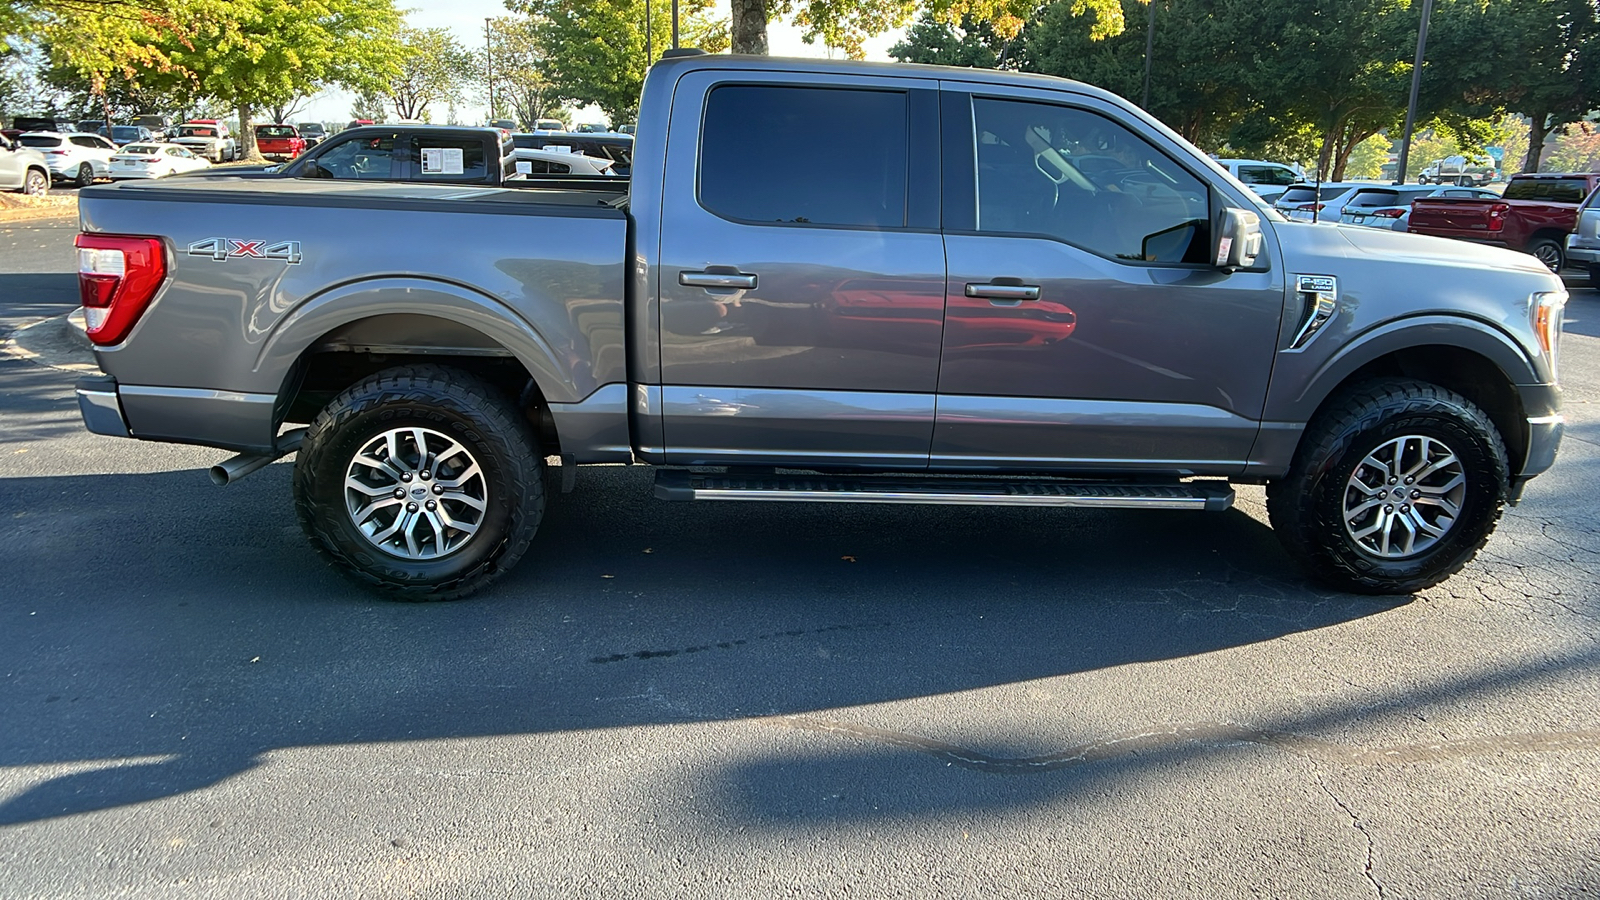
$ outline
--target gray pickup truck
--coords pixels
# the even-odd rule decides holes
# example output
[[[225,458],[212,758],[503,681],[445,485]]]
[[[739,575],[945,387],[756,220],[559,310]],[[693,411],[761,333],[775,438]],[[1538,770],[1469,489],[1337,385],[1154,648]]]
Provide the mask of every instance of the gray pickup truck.
[[[1218,510],[1233,502],[1233,483],[1266,484],[1269,514],[1289,553],[1327,584],[1357,592],[1411,592],[1446,579],[1473,558],[1526,481],[1552,465],[1562,431],[1556,361],[1565,291],[1537,259],[1505,250],[1370,229],[1292,224],[1159,121],[1108,92],[1065,80],[980,70],[719,56],[675,56],[653,67],[644,86],[631,187],[622,194],[480,186],[211,178],[85,189],[81,202],[80,268],[85,311],[102,371],[77,387],[85,424],[96,433],[239,450],[211,473],[222,484],[297,449],[292,487],[299,518],[315,547],[346,571],[403,599],[458,598],[490,582],[520,559],[541,521],[548,489],[570,488],[576,465],[650,463],[661,499],[970,504]],[[847,135],[816,124],[851,121]]]

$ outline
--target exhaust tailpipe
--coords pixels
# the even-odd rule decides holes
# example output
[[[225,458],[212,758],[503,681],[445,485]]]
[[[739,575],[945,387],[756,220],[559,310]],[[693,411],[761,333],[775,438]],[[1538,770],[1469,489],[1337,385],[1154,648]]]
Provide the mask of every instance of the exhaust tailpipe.
[[[209,477],[215,485],[224,486],[232,483],[274,462],[283,456],[298,449],[308,429],[301,427],[279,436],[272,452],[262,454],[242,453],[209,468]]]

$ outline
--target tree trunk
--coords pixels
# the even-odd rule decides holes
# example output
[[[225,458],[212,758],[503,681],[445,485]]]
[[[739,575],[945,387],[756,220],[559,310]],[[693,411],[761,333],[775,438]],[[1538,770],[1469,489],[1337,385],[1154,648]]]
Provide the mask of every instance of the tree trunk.
[[[252,125],[253,113],[252,104],[242,101],[238,103],[239,132],[235,137],[238,157],[249,161],[256,162],[264,161],[258,150]]]
[[[1360,132],[1352,127],[1347,127],[1339,143],[1335,158],[1332,180],[1337,182],[1345,179],[1349,158],[1356,146],[1377,132]]]
[[[1528,148],[1523,169],[1524,173],[1538,173],[1543,152],[1545,140],[1549,132],[1548,123],[1548,113],[1542,111],[1532,114],[1528,142]]]
[[[767,31],[768,11],[767,0],[731,0],[731,53],[767,55],[769,51]]]

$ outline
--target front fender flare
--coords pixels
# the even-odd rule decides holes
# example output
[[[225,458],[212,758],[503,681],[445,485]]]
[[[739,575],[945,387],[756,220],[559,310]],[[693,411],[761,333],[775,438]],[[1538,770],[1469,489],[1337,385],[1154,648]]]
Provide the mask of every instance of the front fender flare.
[[[1512,385],[1538,383],[1539,379],[1533,361],[1509,334],[1481,320],[1443,315],[1423,315],[1389,321],[1362,334],[1325,362],[1307,382],[1298,395],[1284,399],[1272,412],[1271,418],[1280,421],[1308,421],[1330,394],[1359,368],[1388,354],[1415,347],[1443,345],[1471,351],[1491,361]]]

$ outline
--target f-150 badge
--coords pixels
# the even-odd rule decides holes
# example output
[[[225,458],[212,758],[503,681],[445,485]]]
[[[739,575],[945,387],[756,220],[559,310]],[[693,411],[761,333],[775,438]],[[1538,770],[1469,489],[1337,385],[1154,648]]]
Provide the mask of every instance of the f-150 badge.
[[[268,243],[261,240],[243,240],[220,238],[209,238],[189,244],[187,248],[187,255],[208,257],[218,262],[224,262],[230,259],[257,259],[282,261],[292,265],[302,262],[301,244],[297,241]]]

